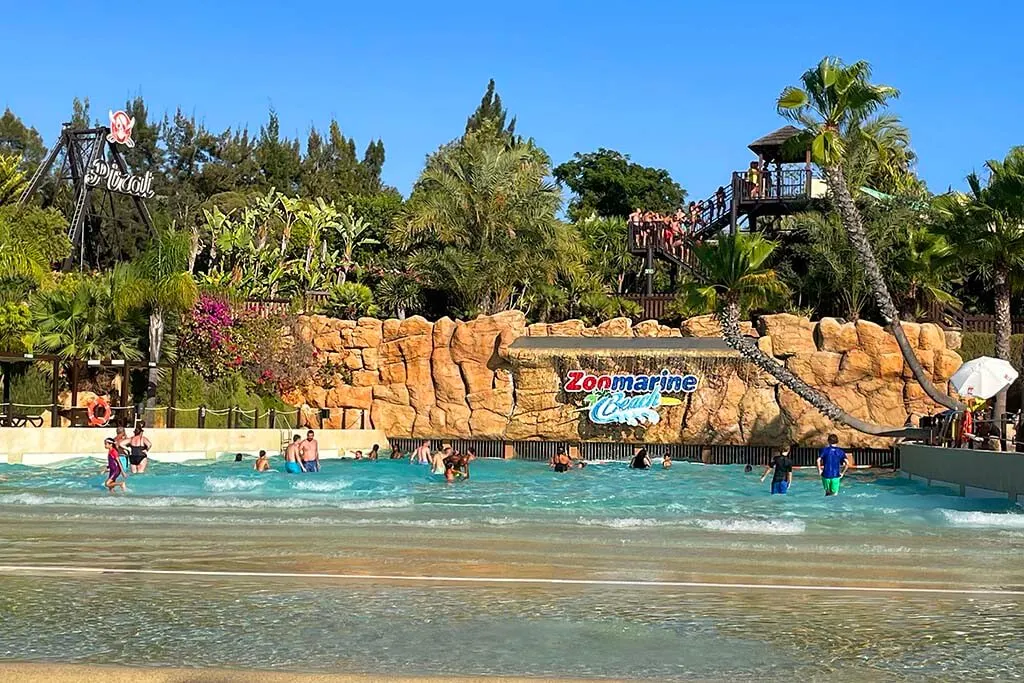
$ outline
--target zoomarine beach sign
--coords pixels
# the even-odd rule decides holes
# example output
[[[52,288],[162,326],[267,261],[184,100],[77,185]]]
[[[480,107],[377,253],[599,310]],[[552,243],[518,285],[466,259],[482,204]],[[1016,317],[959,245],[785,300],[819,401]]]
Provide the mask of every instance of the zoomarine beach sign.
[[[586,393],[586,406],[578,410],[588,413],[588,419],[595,424],[624,424],[630,426],[657,424],[661,419],[656,409],[660,406],[681,404],[680,399],[662,395],[676,393],[687,394],[696,391],[700,380],[693,374],[679,375],[664,369],[656,374],[595,374],[581,370],[571,370],[567,372],[563,388],[569,394]]]

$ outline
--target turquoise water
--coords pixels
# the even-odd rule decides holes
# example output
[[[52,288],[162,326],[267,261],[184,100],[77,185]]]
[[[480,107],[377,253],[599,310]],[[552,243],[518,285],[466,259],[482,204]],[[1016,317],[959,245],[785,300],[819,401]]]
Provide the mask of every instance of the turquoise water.
[[[773,496],[741,467],[676,463],[672,470],[631,471],[622,463],[602,463],[558,476],[541,463],[476,461],[469,481],[447,485],[404,461],[325,461],[318,475],[255,474],[251,462],[152,463],[147,474],[129,478],[127,494],[105,492],[99,462],[82,460],[45,468],[0,466],[0,564],[396,575],[556,578],[892,587],[1024,589],[1024,513],[1002,500],[965,499],[883,472],[858,472],[846,477],[840,497],[825,499],[814,470],[798,470],[790,496]],[[1024,661],[1024,599],[1010,595],[859,593],[603,586],[450,584],[248,577],[40,574],[29,571],[0,575],[0,658],[168,666],[215,666],[418,675],[501,674],[669,679],[928,680],[1021,678]]]
[[[288,476],[274,460],[275,472],[252,472],[252,462],[151,463],[148,473],[128,478],[129,492],[107,495],[97,462],[83,458],[44,468],[0,465],[0,505],[97,507],[123,509],[165,508],[207,510],[250,510],[254,512],[365,513],[339,517],[349,524],[385,519],[391,523],[404,519],[419,525],[522,525],[554,522],[619,528],[681,526],[711,531],[783,535],[839,530],[883,534],[940,534],[949,529],[978,527],[1024,532],[1024,516],[1019,508],[1001,499],[967,499],[881,471],[862,471],[846,476],[841,497],[824,499],[815,470],[797,469],[789,496],[768,496],[768,484],[757,483],[761,470],[744,474],[742,466],[707,466],[679,461],[669,470],[634,471],[621,462],[600,463],[557,476],[541,462],[475,460],[470,481],[450,484],[405,461],[324,461],[322,473]]]

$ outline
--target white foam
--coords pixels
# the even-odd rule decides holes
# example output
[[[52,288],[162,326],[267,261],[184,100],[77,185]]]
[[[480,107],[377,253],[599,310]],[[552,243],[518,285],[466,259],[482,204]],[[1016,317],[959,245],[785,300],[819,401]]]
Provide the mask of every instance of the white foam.
[[[584,526],[597,526],[620,529],[625,528],[635,528],[665,526],[672,524],[671,522],[647,518],[578,518],[577,523]]]
[[[32,493],[0,494],[0,504],[27,505],[33,506],[48,505],[85,505],[101,507],[126,507],[159,508],[186,507],[240,509],[253,509],[329,508],[345,510],[363,510],[405,508],[413,506],[413,499],[407,498],[376,500],[338,501],[313,500],[301,498],[255,499],[218,497],[212,498],[178,497],[169,496],[149,497],[134,495],[129,488],[128,494],[116,493],[112,495],[98,492],[95,496],[42,495]]]
[[[723,519],[677,519],[679,520],[628,517],[630,518],[578,518],[577,523],[586,526],[598,526],[621,529],[627,528],[662,527],[673,526],[694,527],[710,531],[737,533],[776,535],[785,534],[800,534],[805,532],[806,524],[800,519],[781,520]]]
[[[800,519],[780,520],[775,519],[769,520],[743,519],[730,520],[710,519],[695,519],[688,521],[699,528],[715,531],[734,533],[743,533],[777,535],[782,534],[801,534],[805,532],[806,524]]]
[[[319,492],[329,492],[338,491],[352,487],[352,482],[347,480],[325,480],[301,479],[291,481],[291,488],[302,491]]]
[[[940,509],[939,512],[947,523],[953,526],[975,528],[980,527],[1010,529],[1024,529],[1024,514],[1010,512],[1004,513],[991,513],[975,511],[960,511],[944,509]]]
[[[233,477],[219,477],[207,476],[204,481],[204,487],[209,490],[218,492],[223,491],[251,491],[263,486],[264,482],[262,479],[248,478],[235,476]]]

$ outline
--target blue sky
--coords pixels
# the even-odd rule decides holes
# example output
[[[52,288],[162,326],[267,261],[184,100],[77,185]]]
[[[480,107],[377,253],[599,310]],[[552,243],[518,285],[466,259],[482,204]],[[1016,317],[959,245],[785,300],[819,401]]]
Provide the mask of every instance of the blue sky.
[[[385,181],[407,194],[429,152],[458,134],[492,76],[521,133],[535,138],[558,164],[577,152],[606,147],[627,153],[638,163],[665,168],[694,196],[707,195],[751,158],[745,144],[782,124],[773,107],[778,92],[826,54],[872,62],[876,81],[900,87],[903,95],[892,108],[910,128],[921,174],[935,191],[962,186],[964,175],[1024,140],[1024,63],[1018,43],[1024,5],[979,1],[949,7],[933,2],[806,3],[802,2],[532,2],[243,2],[236,0],[156,2],[56,2],[42,0],[5,6],[0,41],[6,59],[0,79],[0,107],[8,106],[51,141],[70,111],[73,96],[90,97],[94,114],[103,114],[141,92],[154,114],[180,106],[216,130],[244,123],[256,131],[272,105],[278,111],[284,133],[304,140],[311,124],[323,128],[333,116],[361,150],[371,138],[383,138],[386,148]],[[107,25],[122,38],[114,45],[102,31]]]

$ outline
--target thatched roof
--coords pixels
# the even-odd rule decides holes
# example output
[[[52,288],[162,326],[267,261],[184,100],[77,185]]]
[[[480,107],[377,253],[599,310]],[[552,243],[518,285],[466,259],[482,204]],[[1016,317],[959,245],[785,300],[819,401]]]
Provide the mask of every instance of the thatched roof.
[[[747,146],[750,150],[768,160],[783,163],[798,163],[805,161],[805,150],[794,144],[797,138],[802,134],[801,130],[791,125],[786,125],[756,140]]]

